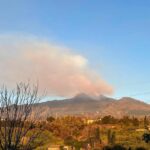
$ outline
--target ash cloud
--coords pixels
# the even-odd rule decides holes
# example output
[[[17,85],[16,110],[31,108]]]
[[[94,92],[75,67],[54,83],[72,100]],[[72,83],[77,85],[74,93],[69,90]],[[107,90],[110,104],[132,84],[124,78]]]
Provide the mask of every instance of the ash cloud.
[[[0,71],[0,84],[5,84],[10,86],[17,82],[24,81],[24,82],[29,79],[34,82],[38,80],[39,84],[39,88],[43,90],[46,89],[48,95],[55,96],[72,96],[79,93],[83,92],[90,95],[110,94],[113,92],[113,88],[102,79],[99,74],[92,70],[88,65],[88,60],[84,57],[79,54],[72,53],[74,52],[68,48],[51,43],[47,41],[42,40],[35,38],[22,37],[10,36],[0,36],[0,62],[1,60],[0,66],[1,70]]]

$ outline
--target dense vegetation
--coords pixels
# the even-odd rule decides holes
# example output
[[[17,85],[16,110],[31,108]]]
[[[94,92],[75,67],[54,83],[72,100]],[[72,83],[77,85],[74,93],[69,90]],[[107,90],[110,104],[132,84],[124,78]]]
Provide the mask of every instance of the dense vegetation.
[[[35,126],[37,128],[42,126],[43,127],[43,131],[39,138],[37,144],[36,142],[38,148],[36,149],[45,149],[52,146],[53,145],[60,145],[62,150],[64,145],[66,145],[70,146],[70,148],[80,149],[81,148],[85,149],[114,150],[149,150],[150,148],[150,133],[148,129],[149,121],[150,120],[146,117],[138,119],[139,118],[125,116],[121,119],[117,119],[111,116],[106,116],[100,119],[100,118],[93,120],[93,122],[88,123],[88,119],[84,117],[66,116],[67,117],[62,117],[58,118],[48,117],[46,121],[37,122]]]

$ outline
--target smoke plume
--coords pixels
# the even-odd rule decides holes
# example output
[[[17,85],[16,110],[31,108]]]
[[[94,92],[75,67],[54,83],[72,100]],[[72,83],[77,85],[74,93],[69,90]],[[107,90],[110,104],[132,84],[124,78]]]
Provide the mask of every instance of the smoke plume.
[[[34,82],[38,80],[40,89],[46,89],[48,95],[57,96],[71,96],[83,92],[91,95],[108,94],[112,93],[112,87],[105,82],[99,75],[88,66],[88,60],[84,57],[79,54],[75,54],[69,49],[55,44],[51,44],[50,42],[34,38],[21,37],[5,36],[0,36],[0,84],[6,84],[10,86],[15,83],[22,81],[26,81],[29,79]]]

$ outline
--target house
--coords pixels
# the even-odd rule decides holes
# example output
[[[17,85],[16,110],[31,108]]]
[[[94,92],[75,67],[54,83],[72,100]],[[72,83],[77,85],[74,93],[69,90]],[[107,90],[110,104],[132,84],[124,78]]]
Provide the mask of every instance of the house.
[[[88,122],[87,123],[88,125],[94,123],[96,121],[91,119],[86,121]]]
[[[136,129],[136,132],[146,132],[147,130],[148,129],[141,128],[140,129]]]
[[[47,149],[49,150],[60,150],[60,145],[52,145],[52,146]]]
[[[150,126],[147,127],[150,132]]]
[[[58,145],[54,145],[50,147],[49,146],[48,150],[61,150],[59,149],[63,150],[61,149],[66,150],[70,150],[71,149],[70,146],[62,146]]]
[[[48,150],[60,150],[60,148],[55,147],[52,147],[48,148]]]

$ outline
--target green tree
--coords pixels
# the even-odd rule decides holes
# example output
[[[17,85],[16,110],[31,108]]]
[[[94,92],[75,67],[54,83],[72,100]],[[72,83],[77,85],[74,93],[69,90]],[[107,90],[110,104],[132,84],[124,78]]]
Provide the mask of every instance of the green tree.
[[[136,150],[147,150],[143,147],[137,147]]]
[[[133,116],[132,121],[133,126],[138,127],[139,125],[139,120],[136,118],[134,117]]]
[[[51,116],[46,119],[46,120],[50,123],[54,121],[55,119],[55,118]]]
[[[149,122],[148,121],[147,117],[145,115],[144,120],[144,128],[147,129],[148,127]]]
[[[113,145],[115,144],[116,140],[116,134],[113,130],[113,132],[109,129],[107,134],[108,144]]]
[[[143,139],[146,143],[150,143],[150,133],[144,133],[143,135]]]
[[[120,121],[124,126],[129,126],[131,122],[131,120],[128,116],[124,116]]]
[[[100,130],[98,126],[95,130],[95,139],[97,140],[101,140],[100,134]]]
[[[108,144],[111,144],[111,130],[109,129],[107,133],[107,138]]]
[[[106,116],[104,116],[101,121],[102,124],[113,124],[117,123],[117,119],[116,119],[110,115]]]
[[[81,131],[83,130],[85,125],[83,120],[81,120],[83,119],[79,117],[67,116],[65,117],[61,117],[54,120],[54,121],[46,128],[50,131],[54,133],[54,135],[61,137],[63,139],[68,138],[66,137],[71,136],[75,139],[78,139],[78,135],[79,136]]]
[[[111,139],[111,144],[114,145],[116,141],[116,133],[114,132],[112,132]]]

